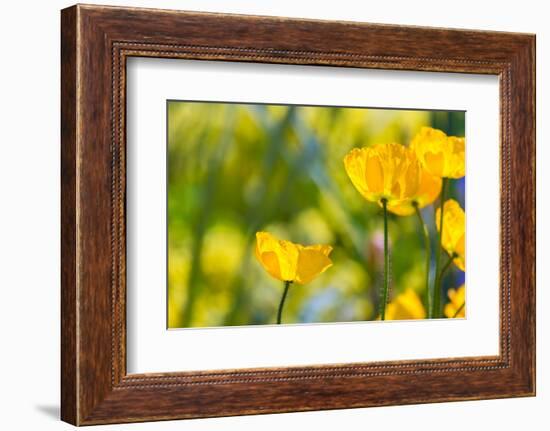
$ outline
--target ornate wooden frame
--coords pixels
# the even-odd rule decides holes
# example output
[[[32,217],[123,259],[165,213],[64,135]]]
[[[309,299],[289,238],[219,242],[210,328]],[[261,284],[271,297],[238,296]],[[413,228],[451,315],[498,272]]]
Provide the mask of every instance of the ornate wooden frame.
[[[61,31],[62,65],[62,342],[61,419],[76,425],[360,407],[535,395],[535,35],[261,17],[79,5],[63,10]],[[501,205],[500,352],[499,356],[300,367],[127,375],[125,363],[125,95],[126,58],[136,56],[369,68],[492,74],[500,76],[501,136]]]

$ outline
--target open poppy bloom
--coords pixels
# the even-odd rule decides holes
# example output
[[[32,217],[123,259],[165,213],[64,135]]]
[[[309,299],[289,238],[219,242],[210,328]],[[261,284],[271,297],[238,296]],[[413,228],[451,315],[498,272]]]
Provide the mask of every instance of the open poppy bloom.
[[[426,311],[417,293],[411,288],[407,288],[404,292],[400,294],[387,305],[386,316],[386,320],[400,320],[423,319],[426,317]]]
[[[453,178],[462,178],[465,174],[465,141],[464,137],[447,136],[443,131],[429,127],[422,127],[420,131],[413,139],[411,143],[411,147],[415,152],[417,157],[424,169],[428,170],[431,174],[438,177]]]
[[[465,317],[465,286],[464,284],[457,289],[452,288],[448,290],[448,295],[450,302],[445,305],[444,312],[445,316],[449,318],[461,318]]]
[[[380,204],[385,199],[388,205],[401,203],[417,195],[420,182],[420,165],[414,153],[408,148],[400,144],[392,143],[390,144],[379,144],[371,147],[357,148],[350,151],[344,159],[345,169],[354,186],[365,199]]]
[[[406,216],[414,214],[415,210],[415,205],[419,208],[423,208],[431,204],[436,200],[440,193],[442,188],[442,182],[441,178],[434,176],[424,169],[421,169],[419,186],[415,195],[409,199],[401,201],[393,202],[388,202],[388,210],[393,213],[400,216]]]
[[[307,284],[333,264],[329,256],[333,247],[326,245],[317,245],[305,246],[300,244],[296,244],[286,240],[279,240],[271,234],[267,232],[256,232],[256,239],[257,241],[255,251],[256,258],[267,272],[276,279],[287,282],[295,282],[299,284]]]
[[[458,203],[455,199],[450,199],[444,202],[443,231],[441,238],[441,244],[448,254],[453,257],[453,262],[463,271],[465,271],[465,232],[466,226],[465,213]],[[440,218],[441,210],[438,208],[436,212],[436,225],[439,232],[440,229]]]

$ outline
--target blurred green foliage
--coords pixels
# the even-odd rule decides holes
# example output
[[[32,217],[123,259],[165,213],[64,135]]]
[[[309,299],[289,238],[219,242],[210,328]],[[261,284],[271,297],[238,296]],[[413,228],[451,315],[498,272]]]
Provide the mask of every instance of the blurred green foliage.
[[[286,106],[168,101],[168,320],[170,328],[263,324],[273,324],[284,284],[269,277],[254,257],[255,233],[259,230],[269,231],[280,238],[304,244],[330,244],[335,248],[331,255],[334,265],[308,285],[291,287],[284,311],[284,323],[375,320],[383,269],[381,208],[363,199],[352,185],[343,168],[343,158],[351,148],[386,142],[408,143],[421,126],[437,127],[449,134],[464,136],[464,113],[327,107]],[[423,297],[424,249],[416,217],[400,217],[391,215],[389,224],[391,249],[391,297],[411,286]],[[464,206],[464,181],[453,182],[450,194]],[[424,209],[424,216],[433,230],[433,208]],[[456,287],[459,281],[451,277],[447,287]]]

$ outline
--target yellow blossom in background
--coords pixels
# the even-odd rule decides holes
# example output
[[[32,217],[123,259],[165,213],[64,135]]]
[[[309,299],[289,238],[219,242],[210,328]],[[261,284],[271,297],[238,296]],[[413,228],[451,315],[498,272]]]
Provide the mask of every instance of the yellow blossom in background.
[[[426,311],[417,293],[411,288],[407,288],[404,292],[400,294],[387,305],[386,314],[386,320],[399,320],[422,319],[426,318]]]
[[[452,256],[454,256],[453,260],[457,267],[465,272],[465,234],[466,224],[465,213],[456,200],[450,199],[444,202],[443,229],[441,243],[443,248]],[[440,215],[441,211],[439,207],[436,212],[436,225],[439,232],[440,229]]]
[[[446,317],[451,318],[455,317],[457,318],[461,318],[465,317],[465,284],[456,289],[452,288],[448,290],[448,295],[450,302],[446,304],[444,309],[444,313]]]
[[[415,211],[414,205],[416,204],[420,209],[433,203],[437,198],[441,192],[442,184],[441,178],[431,175],[426,169],[421,169],[419,186],[417,192],[412,198],[399,202],[388,202],[388,210],[396,215],[405,216],[412,215]]]
[[[255,251],[256,258],[267,272],[273,277],[279,280],[289,282],[296,282],[300,284],[307,284],[333,264],[329,256],[333,247],[326,245],[317,245],[305,246],[285,240],[279,240],[271,234],[267,232],[257,232],[256,237],[257,241]]]
[[[245,238],[239,230],[233,226],[220,224],[212,226],[205,234],[200,259],[201,270],[206,277],[227,277],[236,271],[239,266],[242,259]]]
[[[443,131],[428,127],[422,127],[420,131],[412,140],[411,146],[423,167],[433,175],[438,177],[455,178],[462,178],[465,174],[465,141],[464,137],[447,136]]]
[[[388,204],[399,203],[416,196],[420,183],[420,165],[413,152],[408,148],[400,144],[392,143],[390,144],[380,144],[370,147],[352,149],[344,158],[345,169],[354,186],[365,199],[381,204],[381,199],[386,199]]]

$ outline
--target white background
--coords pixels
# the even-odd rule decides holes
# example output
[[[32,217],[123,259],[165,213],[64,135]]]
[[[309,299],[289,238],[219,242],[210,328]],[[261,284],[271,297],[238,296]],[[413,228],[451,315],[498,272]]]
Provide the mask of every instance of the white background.
[[[0,211],[0,319],[2,331],[0,399],[2,407],[0,426],[8,430],[29,429],[51,430],[71,428],[57,420],[59,405],[59,230],[59,9],[71,3],[63,1],[4,2],[0,17],[2,63],[0,69],[1,148],[0,177],[2,204]],[[460,430],[487,427],[500,430],[543,429],[549,423],[550,377],[547,366],[550,350],[548,339],[550,321],[543,311],[550,308],[550,296],[543,290],[549,283],[549,273],[542,263],[549,260],[548,248],[542,245],[550,241],[550,233],[543,220],[549,217],[550,203],[540,184],[550,184],[550,171],[541,169],[550,162],[550,150],[543,143],[549,140],[550,126],[540,119],[537,126],[538,150],[538,269],[537,273],[538,397],[532,398],[318,412],[100,427],[95,429],[198,430],[317,429],[363,429]],[[299,2],[295,0],[246,1],[228,0],[166,1],[141,0],[110,2],[103,3],[126,5],[332,19],[354,20],[387,23],[532,32],[537,32],[537,118],[544,119],[550,117],[549,68],[550,35],[544,1],[486,2],[464,0],[447,5],[437,1],[358,2],[353,0],[341,0],[337,2]]]
[[[341,363],[450,357],[498,355],[499,345],[499,254],[499,225],[493,221],[499,217],[499,82],[497,76],[278,65],[139,58],[128,62],[128,135],[127,167],[128,183],[127,214],[128,364],[129,373]],[[299,325],[278,325],[224,328],[166,330],[166,144],[166,99],[360,106],[466,110],[466,132],[468,147],[466,164],[467,186],[466,194],[468,315],[468,319],[384,323],[365,322]]]

